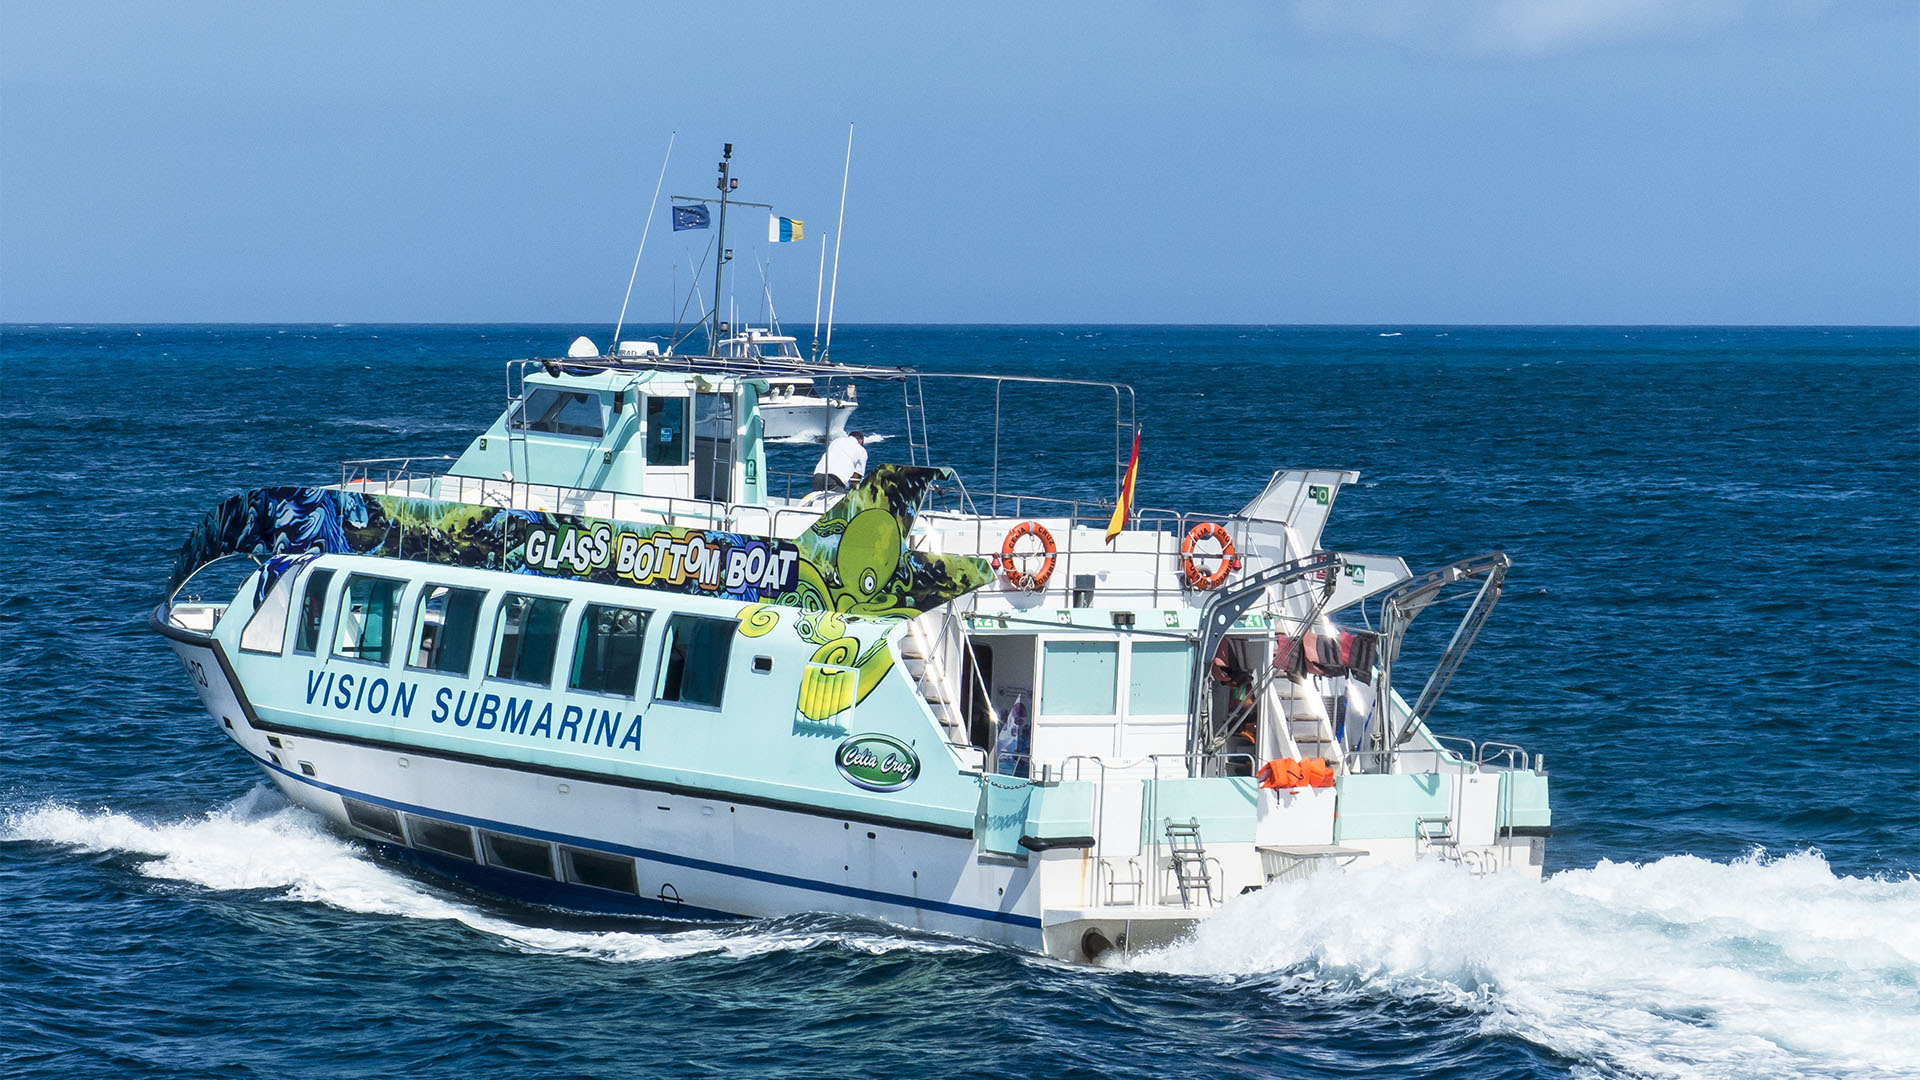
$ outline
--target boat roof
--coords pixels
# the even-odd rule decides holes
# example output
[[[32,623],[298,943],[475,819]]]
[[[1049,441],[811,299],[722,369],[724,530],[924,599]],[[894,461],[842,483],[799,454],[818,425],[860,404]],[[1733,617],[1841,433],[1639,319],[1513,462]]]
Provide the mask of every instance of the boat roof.
[[[632,374],[661,371],[746,378],[799,377],[857,377],[897,381],[924,373],[902,366],[855,365],[811,360],[801,357],[724,357],[677,354],[653,354],[641,356],[530,358],[526,361],[581,376],[599,373]]]

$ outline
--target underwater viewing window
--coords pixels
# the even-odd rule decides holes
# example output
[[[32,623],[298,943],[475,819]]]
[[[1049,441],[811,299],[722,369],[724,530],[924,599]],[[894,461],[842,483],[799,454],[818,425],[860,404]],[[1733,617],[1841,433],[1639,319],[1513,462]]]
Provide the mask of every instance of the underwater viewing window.
[[[334,573],[332,569],[316,569],[306,575],[305,588],[301,604],[294,652],[312,654],[317,650],[321,622],[327,591]]]
[[[688,462],[688,448],[687,429],[689,399],[682,397],[659,397],[648,395],[645,404],[646,443],[646,464],[654,466],[685,466]]]
[[[406,582],[358,574],[349,577],[343,592],[337,623],[334,655],[384,664],[390,660],[399,596]]]
[[[721,706],[727,664],[737,624],[730,620],[676,614],[669,621],[664,643],[655,699],[717,708]]]
[[[466,827],[432,819],[406,815],[407,830],[415,847],[436,852],[470,862],[476,861],[472,831]]]
[[[576,690],[632,696],[636,685],[648,611],[598,604],[586,604],[579,623],[569,687]]]
[[[404,843],[399,815],[395,811],[350,798],[342,798],[343,805],[350,824]]]
[[[527,391],[523,408],[514,415],[513,425],[527,431],[600,438],[606,429],[599,394],[536,387]]]
[[[560,847],[566,880],[573,883],[632,894],[637,892],[637,877],[634,863],[629,859],[568,847]]]
[[[491,672],[492,677],[506,680],[547,685],[551,683],[555,653],[566,601],[515,594],[508,594],[501,603],[494,638],[494,662]]]
[[[417,609],[409,667],[465,676],[469,671],[481,605],[485,597],[485,591],[428,584],[423,588]]]
[[[250,617],[240,637],[240,648],[245,651],[278,654],[283,651],[285,644],[285,633],[292,604],[296,573],[283,573],[270,590],[265,599]]]
[[[1128,709],[1131,715],[1177,715],[1186,713],[1188,685],[1193,647],[1182,641],[1135,641],[1131,645]]]
[[[511,835],[482,830],[480,834],[487,864],[531,875],[548,878],[554,877],[551,847],[545,843]]]
[[[1046,641],[1044,645],[1040,713],[1053,715],[1111,716],[1117,713],[1116,687],[1118,664],[1118,643],[1107,641]]]

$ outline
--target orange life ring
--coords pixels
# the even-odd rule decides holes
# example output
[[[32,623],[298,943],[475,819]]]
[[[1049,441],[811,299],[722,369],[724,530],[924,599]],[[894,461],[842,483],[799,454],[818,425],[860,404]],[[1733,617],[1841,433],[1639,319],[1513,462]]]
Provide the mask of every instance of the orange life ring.
[[[993,561],[1012,586],[1028,591],[1038,591],[1043,588],[1054,570],[1057,562],[1057,550],[1054,539],[1046,528],[1036,521],[1024,521],[1015,525],[1004,538],[1000,557]],[[1043,548],[1044,560],[1038,572],[1027,572],[1020,565],[1033,557],[1031,552],[1016,555],[1015,548],[1020,539],[1030,536],[1037,538]]]
[[[1182,543],[1183,570],[1187,584],[1197,590],[1211,590],[1224,583],[1231,572],[1242,565],[1235,552],[1231,538],[1224,527],[1214,522],[1201,522],[1193,527],[1186,535]],[[1195,557],[1196,542],[1208,538],[1214,539],[1220,547],[1219,564],[1211,573],[1201,571]],[[1202,554],[1201,558],[1211,558]]]

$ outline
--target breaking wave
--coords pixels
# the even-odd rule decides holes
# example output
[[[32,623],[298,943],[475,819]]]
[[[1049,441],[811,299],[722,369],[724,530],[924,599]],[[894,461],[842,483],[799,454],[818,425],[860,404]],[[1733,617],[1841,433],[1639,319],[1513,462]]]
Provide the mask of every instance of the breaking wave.
[[[1331,874],[1245,896],[1204,921],[1189,940],[1131,959],[1133,969],[1234,979],[1251,977],[1337,997],[1417,997],[1480,1014],[1485,1034],[1517,1036],[1580,1062],[1584,1074],[1694,1077],[1920,1076],[1920,881],[1836,876],[1818,852],[1771,857],[1759,853],[1725,864],[1682,855],[1641,864],[1603,863],[1536,882],[1510,877],[1479,878],[1438,863]]]
[[[526,952],[597,958],[617,962],[655,961],[705,954],[740,957],[829,946],[874,954],[904,949],[972,950],[967,943],[766,922],[721,924],[660,932],[572,930],[529,925],[487,913],[380,862],[361,847],[329,831],[316,816],[289,803],[271,788],[259,787],[226,806],[196,818],[151,824],[110,809],[87,812],[59,803],[46,803],[0,816],[0,840],[40,842],[83,852],[105,852],[135,857],[137,871],[147,877],[221,891],[269,891],[286,900],[322,904],[340,910],[371,915],[452,922]]]
[[[1303,995],[1332,1004],[1412,1000],[1476,1016],[1483,1035],[1520,1038],[1575,1061],[1580,1075],[1702,1078],[1920,1076],[1920,880],[1837,876],[1818,853],[1714,862],[1686,856],[1560,872],[1540,883],[1513,877],[1478,878],[1442,864],[1366,868],[1265,890],[1224,905],[1181,943],[1121,962],[1129,969],[1276,995],[1282,1010]],[[51,801],[0,816],[0,839],[122,856],[144,877],[215,891],[254,892],[370,916],[454,923],[511,950],[629,963],[707,956],[742,958],[825,947],[863,953],[1000,951],[990,946],[806,919],[650,930],[596,930],[543,926],[497,915],[391,867],[263,786],[204,816],[156,822],[108,809],[90,811]]]

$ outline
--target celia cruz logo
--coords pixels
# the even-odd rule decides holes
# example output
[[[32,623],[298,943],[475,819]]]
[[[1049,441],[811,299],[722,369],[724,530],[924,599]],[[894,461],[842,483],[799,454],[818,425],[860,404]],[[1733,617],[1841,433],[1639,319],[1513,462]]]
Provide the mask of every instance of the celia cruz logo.
[[[889,736],[874,734],[852,736],[842,742],[836,752],[835,764],[842,776],[856,786],[867,790],[882,792],[899,790],[909,786],[917,777],[920,764],[916,754],[905,744]]]

